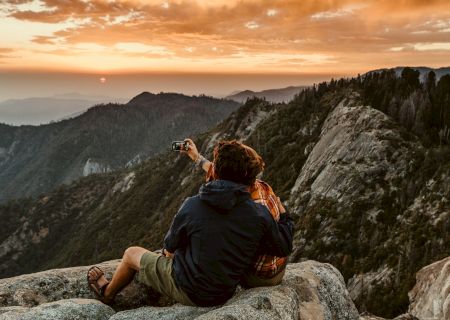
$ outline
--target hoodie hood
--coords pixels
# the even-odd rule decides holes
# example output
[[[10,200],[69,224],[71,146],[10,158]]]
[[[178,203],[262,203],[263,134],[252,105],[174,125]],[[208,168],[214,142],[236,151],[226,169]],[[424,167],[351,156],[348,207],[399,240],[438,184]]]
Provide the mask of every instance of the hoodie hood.
[[[239,203],[249,198],[250,194],[249,194],[247,186],[230,181],[226,180],[215,180],[201,186],[199,193],[200,199],[205,202],[209,205],[218,209],[219,212],[224,213],[228,212]]]

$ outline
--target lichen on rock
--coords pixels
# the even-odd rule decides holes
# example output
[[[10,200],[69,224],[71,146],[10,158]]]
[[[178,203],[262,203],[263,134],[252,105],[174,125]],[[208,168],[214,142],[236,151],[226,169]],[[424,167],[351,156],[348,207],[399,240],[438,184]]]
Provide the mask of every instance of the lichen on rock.
[[[211,308],[188,307],[179,304],[171,305],[167,298],[161,297],[150,289],[134,282],[118,295],[112,308],[94,299],[86,284],[86,273],[89,267],[78,267],[52,270],[0,280],[0,319],[56,319],[60,320],[79,319],[109,319],[113,320],[150,319],[197,319],[202,320],[225,319],[289,319],[358,320],[359,315],[345,286],[344,279],[337,269],[330,265],[312,261],[308,261],[300,263],[289,264],[283,281],[279,286],[254,288],[247,290],[239,289],[233,297],[224,305]],[[117,260],[98,264],[110,277],[118,262]]]
[[[14,319],[21,320],[69,320],[84,319],[107,320],[115,313],[113,309],[97,300],[89,299],[66,299],[42,304],[33,308],[17,307],[0,308],[0,320],[10,320]]]

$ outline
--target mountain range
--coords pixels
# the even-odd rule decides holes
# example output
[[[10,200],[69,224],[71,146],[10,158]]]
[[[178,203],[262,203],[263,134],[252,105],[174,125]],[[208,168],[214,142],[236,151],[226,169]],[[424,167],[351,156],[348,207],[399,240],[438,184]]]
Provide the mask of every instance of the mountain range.
[[[450,67],[432,68],[422,66],[419,67],[406,67],[414,70],[415,70],[420,72],[420,79],[422,82],[425,81],[427,75],[432,71],[435,73],[437,79],[439,80],[443,75],[447,75],[450,74]],[[388,70],[394,70],[397,76],[400,76],[403,70],[406,68],[405,66],[400,66],[390,69],[381,69],[370,71],[371,72],[380,72]]]
[[[34,196],[51,190],[55,187],[72,181],[84,175],[94,173],[110,171],[114,169],[135,164],[170,147],[172,140],[176,140],[205,130],[223,119],[239,106],[237,102],[203,96],[193,97],[169,93],[153,94],[145,92],[130,100],[127,104],[113,104],[99,105],[92,107],[80,115],[70,119],[40,126],[11,126],[0,124],[0,202],[15,198]]]
[[[420,82],[420,72],[405,67],[399,77],[393,69],[347,79],[334,80],[307,88],[288,103],[275,104],[256,98],[250,99],[220,124],[194,137],[198,147],[205,156],[210,158],[213,147],[220,139],[238,139],[254,147],[265,160],[266,167],[262,178],[270,184],[295,218],[294,251],[290,258],[291,263],[312,259],[333,264],[344,276],[349,292],[361,312],[368,311],[379,316],[393,317],[407,311],[408,293],[414,285],[416,272],[422,267],[450,255],[450,232],[448,215],[450,211],[450,113],[449,109],[450,75],[444,75],[438,81],[433,73],[427,74],[424,82]],[[159,249],[174,215],[185,198],[196,193],[204,178],[203,173],[185,156],[171,152],[163,152],[135,166],[85,177],[35,198],[14,200],[0,207],[0,274],[4,277],[52,268],[94,263],[120,257],[127,246],[138,245],[151,249]]]
[[[300,93],[300,91],[308,86],[289,86],[289,87],[277,89],[271,89],[260,91],[245,90],[233,94],[226,97],[228,99],[236,101],[240,103],[245,103],[247,99],[255,97],[264,99],[270,102],[277,103],[288,102],[292,100],[294,96]]]

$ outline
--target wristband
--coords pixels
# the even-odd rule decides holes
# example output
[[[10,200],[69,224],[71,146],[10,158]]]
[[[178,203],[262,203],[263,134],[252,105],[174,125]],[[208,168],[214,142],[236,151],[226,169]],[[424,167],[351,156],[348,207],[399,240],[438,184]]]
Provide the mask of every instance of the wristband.
[[[208,160],[202,156],[200,161],[198,165],[199,165],[200,168],[203,168],[204,162],[205,164]]]
[[[200,153],[198,157],[195,161],[195,164],[199,166],[201,166],[203,160],[204,161],[205,159]]]

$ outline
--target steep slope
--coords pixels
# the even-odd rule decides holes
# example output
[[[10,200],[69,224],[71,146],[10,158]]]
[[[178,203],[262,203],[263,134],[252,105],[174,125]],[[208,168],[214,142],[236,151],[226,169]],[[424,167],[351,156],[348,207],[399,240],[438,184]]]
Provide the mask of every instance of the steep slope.
[[[418,74],[406,72],[399,79],[392,70],[353,79],[334,81],[305,90],[288,104],[273,105],[257,99],[250,100],[216,128],[195,138],[198,146],[206,156],[210,156],[213,145],[220,139],[240,138],[259,150],[267,165],[262,179],[269,182],[295,216],[296,225],[294,261],[313,259],[331,263],[343,273],[352,296],[361,310],[388,317],[403,313],[408,305],[407,292],[413,287],[415,274],[421,267],[450,254],[450,232],[448,227],[450,155],[449,140],[445,133],[450,124],[450,112],[441,106],[449,105],[449,97],[442,94],[450,83],[450,77],[442,77],[439,82],[419,84]],[[114,173],[90,176],[36,200],[18,201],[0,208],[0,217],[10,223],[0,226],[0,276],[7,276],[50,268],[84,264],[119,257],[127,246],[140,245],[153,249],[159,247],[173,216],[184,199],[196,193],[204,175],[186,158],[173,153],[164,153],[134,168]]]
[[[97,172],[102,172],[132,164],[169,148],[172,140],[203,131],[217,123],[238,107],[237,103],[203,96],[195,97],[164,93],[156,95],[144,92],[125,105],[116,105],[112,104],[95,106],[76,118],[41,126],[27,126],[13,127],[1,125],[0,130],[0,202],[17,197],[32,196],[48,191],[61,184],[70,182],[84,175]]]
[[[412,290],[409,293],[411,303],[409,307],[409,312],[420,319],[442,319],[446,320],[450,319],[450,298],[449,294],[450,288],[450,257],[448,257],[423,268],[416,274],[416,284]]]
[[[374,271],[387,267],[392,275],[402,273],[392,261],[396,261],[399,256],[400,243],[394,230],[400,228],[402,224],[396,220],[403,215],[404,205],[408,201],[406,192],[423,160],[424,152],[417,138],[402,130],[384,114],[370,107],[341,102],[328,116],[322,126],[319,140],[314,146],[292,188],[289,200],[290,207],[299,217],[299,229],[296,235],[296,249],[293,255],[293,260],[313,256],[322,261],[328,261],[337,266],[347,278],[365,271]],[[353,277],[350,286],[355,299],[364,308],[380,310],[383,306],[396,301],[383,301],[379,291],[375,299],[374,290],[366,290],[371,281],[365,280],[366,287],[361,288],[353,284]],[[390,279],[389,285],[398,291],[402,285],[400,279]],[[385,232],[389,227],[393,229],[387,240]],[[368,301],[362,296],[369,293]],[[359,295],[355,295],[355,290],[359,290]]]

